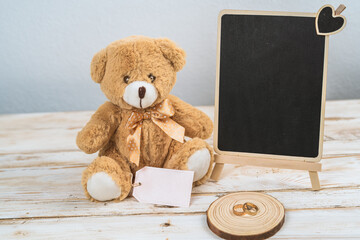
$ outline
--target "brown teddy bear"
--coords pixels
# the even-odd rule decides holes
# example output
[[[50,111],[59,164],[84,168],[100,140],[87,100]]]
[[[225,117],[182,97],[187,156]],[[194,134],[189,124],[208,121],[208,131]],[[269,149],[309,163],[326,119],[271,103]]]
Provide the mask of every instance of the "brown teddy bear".
[[[213,158],[212,148],[203,139],[210,138],[213,128],[213,123],[207,115],[176,97],[169,94],[176,81],[176,73],[183,68],[185,61],[185,52],[168,39],[156,39],[140,36],[134,36],[113,42],[94,56],[91,65],[91,77],[95,82],[100,84],[101,89],[110,101],[100,106],[83,129],[78,134],[76,142],[79,148],[86,153],[90,154],[99,151],[99,156],[88,167],[83,173],[82,182],[86,195],[92,200],[102,201],[115,200],[122,200],[128,196],[132,188],[133,174],[142,167],[147,166],[194,171],[194,186],[204,183],[211,173]],[[184,135],[193,139],[185,142]]]

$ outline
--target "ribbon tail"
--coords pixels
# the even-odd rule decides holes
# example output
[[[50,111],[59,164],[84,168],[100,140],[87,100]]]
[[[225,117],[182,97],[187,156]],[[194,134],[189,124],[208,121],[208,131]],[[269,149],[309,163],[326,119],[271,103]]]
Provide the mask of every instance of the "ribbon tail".
[[[176,134],[170,136],[173,138],[173,139],[182,143],[184,143],[185,129],[184,127],[176,123],[174,120],[174,124],[175,122],[177,126]]]
[[[130,151],[130,158],[129,156],[130,162],[131,162],[135,164],[136,166],[140,166],[139,165],[140,158],[138,153],[137,155],[133,150],[131,153]]]
[[[127,141],[128,147],[130,154],[129,158],[132,163],[136,164],[136,166],[139,166],[140,158],[140,145],[141,125],[138,125],[133,134],[132,134],[127,137]]]

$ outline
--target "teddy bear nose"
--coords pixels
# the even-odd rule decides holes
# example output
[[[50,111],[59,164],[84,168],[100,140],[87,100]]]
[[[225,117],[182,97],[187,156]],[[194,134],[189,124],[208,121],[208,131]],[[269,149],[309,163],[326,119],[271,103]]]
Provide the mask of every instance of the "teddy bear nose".
[[[142,87],[139,87],[138,94],[140,99],[144,98],[146,91],[146,89],[143,85]]]

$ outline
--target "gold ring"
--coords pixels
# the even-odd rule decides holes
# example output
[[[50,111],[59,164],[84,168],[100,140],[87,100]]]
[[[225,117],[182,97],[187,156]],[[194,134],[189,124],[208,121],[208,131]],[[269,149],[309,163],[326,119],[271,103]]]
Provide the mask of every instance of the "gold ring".
[[[255,204],[248,202],[247,202],[243,204],[243,210],[245,213],[253,216],[256,215],[259,209],[258,208]]]
[[[233,211],[235,215],[239,216],[243,216],[245,214],[243,204],[237,204],[233,206]]]

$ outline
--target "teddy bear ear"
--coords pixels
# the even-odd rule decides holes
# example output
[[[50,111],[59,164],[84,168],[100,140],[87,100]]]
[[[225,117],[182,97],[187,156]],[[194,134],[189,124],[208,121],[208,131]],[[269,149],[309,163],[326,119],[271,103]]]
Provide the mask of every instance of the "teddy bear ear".
[[[91,63],[91,77],[96,83],[100,83],[104,77],[107,59],[107,56],[106,49],[103,49],[94,55],[94,56]]]
[[[160,39],[156,39],[157,46],[159,47],[165,58],[167,58],[171,63],[175,71],[177,72],[181,70],[185,64],[185,58],[186,54],[184,50],[176,46],[176,44],[172,41],[166,38],[162,38]]]

